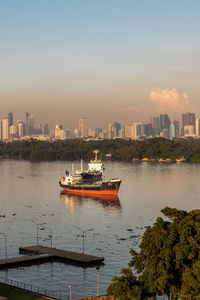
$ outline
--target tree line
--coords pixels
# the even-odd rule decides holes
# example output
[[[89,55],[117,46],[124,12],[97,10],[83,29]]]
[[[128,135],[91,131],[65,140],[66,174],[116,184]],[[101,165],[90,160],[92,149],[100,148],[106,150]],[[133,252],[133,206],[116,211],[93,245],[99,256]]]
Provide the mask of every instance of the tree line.
[[[80,160],[82,158],[87,161],[93,157],[93,150],[98,149],[100,152],[100,156],[103,160],[109,152],[112,156],[112,160],[125,161],[131,161],[132,159],[141,160],[144,158],[154,159],[158,159],[162,158],[165,159],[169,158],[174,160],[184,156],[189,162],[200,162],[200,139],[186,139],[170,140],[162,138],[153,138],[155,139],[139,140],[124,140],[122,139],[97,141],[93,140],[87,141],[78,139],[50,142],[36,140],[32,139],[28,141],[15,141],[7,143],[3,142],[0,143],[0,158],[22,159],[26,160],[35,161],[76,160]]]

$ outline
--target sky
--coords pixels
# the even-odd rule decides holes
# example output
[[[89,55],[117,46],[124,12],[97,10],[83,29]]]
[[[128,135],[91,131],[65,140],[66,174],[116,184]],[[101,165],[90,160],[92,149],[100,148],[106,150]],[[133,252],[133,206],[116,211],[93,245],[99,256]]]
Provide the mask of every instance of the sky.
[[[200,69],[200,41],[199,37],[200,27],[200,0],[170,0],[166,1],[156,0],[31,0],[0,0],[0,118],[12,110],[15,119],[24,119],[26,111],[35,115],[36,120],[49,123],[51,127],[57,124],[63,124],[65,128],[73,128],[78,126],[78,118],[87,117],[89,127],[98,127],[113,121],[118,121],[124,124],[130,124],[136,121],[149,121],[150,117],[165,112],[173,119],[182,117],[180,113],[190,111],[200,115],[199,87]]]

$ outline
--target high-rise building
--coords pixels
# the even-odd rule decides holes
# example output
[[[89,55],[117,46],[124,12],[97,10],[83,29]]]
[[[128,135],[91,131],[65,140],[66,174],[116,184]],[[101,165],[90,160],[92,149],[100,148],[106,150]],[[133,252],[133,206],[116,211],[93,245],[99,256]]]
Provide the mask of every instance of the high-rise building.
[[[103,128],[99,127],[95,129],[95,137],[102,137],[102,129]]]
[[[196,130],[196,135],[199,136],[200,136],[200,118],[196,118],[196,122],[195,126]]]
[[[174,122],[170,124],[169,131],[169,137],[175,138],[179,137],[179,121],[177,121],[175,120]]]
[[[176,138],[180,136],[180,122],[176,120],[173,122],[175,126],[175,136]]]
[[[121,124],[118,122],[114,122],[113,125],[112,129],[114,133],[114,137],[119,137],[119,135],[121,128]]]
[[[10,138],[15,138],[17,135],[17,130],[16,126],[12,125],[9,127],[9,132]]]
[[[165,137],[163,138],[168,138],[169,136],[169,130],[167,128],[163,128],[161,132],[160,131],[160,136]]]
[[[9,113],[8,114],[8,125],[9,127],[13,125],[13,113],[11,112]]]
[[[170,124],[169,133],[169,137],[174,138],[175,138],[175,124],[173,123]]]
[[[5,140],[9,139],[9,133],[8,118],[6,117],[2,119],[2,139]]]
[[[170,125],[170,120],[167,114],[161,114],[160,117],[160,131],[161,131],[165,128],[169,129]]]
[[[182,114],[182,127],[181,134],[184,135],[184,127],[186,126],[190,126],[190,125],[194,126],[194,132],[195,130],[195,115],[196,114],[187,112],[186,114]]]
[[[152,128],[152,124],[150,123],[146,124],[145,125],[145,135],[148,136],[152,136],[153,134]]]
[[[159,117],[152,117],[151,120],[153,135],[156,136],[160,134],[160,122]]]
[[[63,131],[63,126],[61,125],[56,125],[55,130],[55,139],[59,139],[63,140],[66,139],[66,133],[64,129]]]
[[[130,126],[125,126],[124,128],[124,132],[125,138],[127,138],[132,139],[133,137],[132,129],[132,125],[128,125]]]
[[[134,124],[133,122],[133,127],[132,131],[133,135],[133,139],[139,139],[137,138],[141,137],[145,135],[145,127],[144,123],[140,122],[135,122]]]
[[[26,133],[27,135],[31,135],[34,134],[35,122],[35,120],[34,115],[27,112],[25,113],[26,117]]]
[[[23,137],[25,134],[25,127],[23,121],[19,120],[17,122],[18,124],[17,129],[17,133],[19,138]]]
[[[190,137],[195,135],[194,125],[187,125],[185,126],[184,127],[184,136],[186,137]]]
[[[93,138],[94,136],[95,138],[95,130],[91,128],[89,128],[88,131],[88,136]]]
[[[108,139],[113,139],[114,135],[113,127],[113,123],[109,123],[108,126]]]
[[[0,119],[0,140],[2,140],[2,119]]]
[[[44,126],[43,131],[44,135],[45,135],[49,134],[49,130],[47,122]]]
[[[87,123],[87,119],[85,118],[81,118],[79,121],[79,133],[81,138],[87,137],[88,135]]]

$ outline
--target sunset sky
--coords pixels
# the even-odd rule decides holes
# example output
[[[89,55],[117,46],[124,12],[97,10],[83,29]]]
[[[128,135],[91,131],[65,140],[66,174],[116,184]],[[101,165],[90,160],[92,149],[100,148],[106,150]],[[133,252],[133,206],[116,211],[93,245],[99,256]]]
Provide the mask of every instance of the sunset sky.
[[[33,113],[37,119],[49,123],[51,127],[58,123],[70,128],[77,126],[79,117],[87,117],[89,125],[93,127],[105,124],[111,121],[119,121],[123,124],[128,124],[134,121],[148,121],[151,115],[167,112],[173,118],[179,118],[182,112],[190,111],[200,115],[200,40],[199,36],[200,28],[200,0],[170,0],[166,1],[156,0],[58,0],[8,0],[0,2],[0,37],[1,41],[0,52],[0,117],[6,115],[8,111],[13,111],[15,119],[24,119],[25,111]]]

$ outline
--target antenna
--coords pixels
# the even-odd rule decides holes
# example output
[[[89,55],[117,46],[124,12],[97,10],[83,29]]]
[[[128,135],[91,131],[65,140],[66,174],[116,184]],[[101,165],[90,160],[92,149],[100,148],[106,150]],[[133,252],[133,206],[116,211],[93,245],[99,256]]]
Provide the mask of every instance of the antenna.
[[[98,158],[97,156],[99,152],[98,150],[94,150],[93,152],[95,155],[95,159],[97,162]]]
[[[83,172],[83,161],[81,157],[81,172]]]

